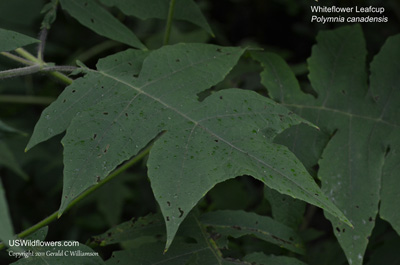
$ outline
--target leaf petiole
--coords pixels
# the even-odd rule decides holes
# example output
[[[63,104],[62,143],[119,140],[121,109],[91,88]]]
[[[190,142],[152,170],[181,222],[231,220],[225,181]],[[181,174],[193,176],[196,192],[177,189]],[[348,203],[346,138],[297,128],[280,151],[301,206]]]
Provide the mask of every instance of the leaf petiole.
[[[173,17],[175,6],[175,4],[176,0],[171,0],[170,3],[168,14],[167,21],[166,29],[164,39],[164,45],[167,45],[169,41],[171,30]]]

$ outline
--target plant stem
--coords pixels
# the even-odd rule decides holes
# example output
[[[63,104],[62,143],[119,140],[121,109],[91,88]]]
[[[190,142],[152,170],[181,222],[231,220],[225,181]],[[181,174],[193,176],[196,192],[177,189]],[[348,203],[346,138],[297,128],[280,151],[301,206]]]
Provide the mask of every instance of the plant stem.
[[[56,72],[50,72],[50,74],[54,77],[58,79],[64,83],[68,85],[72,84],[73,80],[73,79],[70,78],[64,74],[54,71]]]
[[[36,63],[40,65],[46,65],[46,63],[44,61],[40,60],[24,49],[23,48],[19,48],[15,50],[16,52],[26,59],[32,62]],[[52,71],[54,72],[50,72],[50,74],[66,84],[69,85],[70,85],[73,81],[74,80],[65,75],[56,71]]]
[[[168,14],[167,21],[166,29],[164,39],[164,45],[167,45],[169,41],[171,30],[173,17],[176,0],[171,0],[170,3],[169,10]]]
[[[41,70],[41,66],[39,65],[31,65],[33,66],[28,66],[19,68],[2,71],[0,71],[0,79],[9,78],[19,76],[27,75],[39,72]]]
[[[64,213],[66,212],[76,204],[101,187],[129,168],[137,163],[147,155],[153,145],[149,145],[136,156],[114,171],[109,175],[98,183],[97,185],[93,186],[82,193],[69,204],[65,210]],[[27,229],[23,231],[16,236],[19,238],[23,238],[35,232],[41,228],[58,219],[60,216],[58,211],[55,211],[54,213]],[[5,244],[1,242],[0,246],[0,250],[5,248]]]
[[[44,105],[48,105],[51,103],[55,100],[55,98],[49,97],[29,96],[11,95],[0,95],[0,102],[3,103],[7,103],[26,104]]]
[[[40,60],[24,49],[22,48],[17,48],[15,51],[23,57],[27,59],[32,62],[39,64],[43,64],[44,62]]]
[[[45,47],[45,45],[47,34],[47,28],[43,28],[40,33],[40,43],[38,47],[38,51],[37,58],[41,61],[43,61],[43,55]]]
[[[74,71],[77,68],[73,66],[45,66],[48,64],[43,64],[41,65],[37,64],[29,66],[2,71],[0,71],[0,79],[20,76],[27,75],[39,72],[41,71],[46,72],[56,73],[56,71],[61,71],[70,72]],[[57,72],[58,74],[63,76],[63,74]],[[65,81],[69,82],[68,80]]]
[[[30,65],[34,65],[35,63],[20,57],[8,52],[1,52],[0,54],[13,60],[19,62],[23,64]]]

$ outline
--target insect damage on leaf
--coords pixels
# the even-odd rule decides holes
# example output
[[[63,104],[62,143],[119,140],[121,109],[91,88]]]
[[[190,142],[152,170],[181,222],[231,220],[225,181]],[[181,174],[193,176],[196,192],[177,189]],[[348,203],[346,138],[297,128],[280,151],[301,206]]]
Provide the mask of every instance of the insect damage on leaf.
[[[321,191],[297,158],[283,146],[272,143],[275,136],[290,126],[301,123],[308,123],[284,107],[254,92],[237,89],[224,90],[213,94],[200,103],[196,95],[223,80],[243,53],[244,49],[201,44],[178,44],[150,52],[128,50],[100,60],[96,70],[85,70],[87,75],[78,79],[62,93],[58,99],[43,112],[28,146],[32,146],[66,129],[66,134],[62,141],[64,148],[64,177],[63,198],[59,213],[63,212],[71,201],[90,186],[95,185],[97,176],[104,178],[118,165],[136,154],[160,133],[165,132],[156,141],[151,151],[147,166],[152,188],[166,221],[167,229],[167,248],[170,244],[179,226],[189,212],[206,193],[219,182],[242,175],[250,175],[262,181],[271,188],[321,207],[348,223],[344,216]],[[132,66],[128,63],[135,64],[133,74],[138,76],[132,77]],[[53,119],[46,119],[46,115],[51,115]]]

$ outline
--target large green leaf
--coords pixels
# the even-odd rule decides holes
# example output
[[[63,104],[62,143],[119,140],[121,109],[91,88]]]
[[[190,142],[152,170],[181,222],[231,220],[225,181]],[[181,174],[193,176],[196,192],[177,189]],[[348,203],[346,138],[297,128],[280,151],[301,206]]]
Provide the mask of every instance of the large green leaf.
[[[239,211],[221,210],[223,211],[218,211],[207,213],[201,216],[200,221],[205,225],[215,228],[219,234],[232,236],[237,238],[246,235],[253,235],[261,239],[300,254],[305,254],[305,248],[300,238],[294,230],[266,216],[261,216],[254,213],[248,213],[243,211]]]
[[[145,52],[128,50],[99,61],[96,70],[86,70],[86,76],[77,80],[63,92],[61,96],[43,112],[29,143],[28,148],[67,129],[66,135],[62,141],[64,148],[64,183],[60,214],[64,211],[68,204],[79,194],[105,177],[119,164],[136,154],[152,140],[163,132],[152,148],[147,165],[153,191],[167,223],[167,247],[171,242],[181,222],[198,201],[217,183],[242,175],[250,175],[282,193],[301,199],[325,209],[344,221],[349,222],[322,192],[300,162],[286,147],[272,143],[274,136],[291,126],[305,121],[285,108],[254,92],[231,89],[217,92],[200,103],[196,94],[223,80],[245,50],[238,48],[227,48],[202,44],[179,44],[172,46],[166,46],[149,54]]]
[[[170,0],[154,0],[150,1],[146,0],[137,0],[133,1],[129,0],[101,0],[101,2],[109,6],[115,6],[119,8],[123,13],[143,19],[156,18],[163,19],[167,18],[170,4]],[[210,27],[196,3],[192,0],[177,0],[175,4],[174,14],[173,18],[175,19],[187,21],[199,26],[212,35],[214,35]]]
[[[373,96],[377,101],[377,103],[382,111],[379,118],[381,122],[386,124],[388,128],[382,133],[382,139],[386,139],[381,144],[380,149],[386,148],[384,152],[380,153],[385,153],[384,164],[381,169],[382,179],[380,211],[381,218],[387,220],[400,236],[400,205],[394,202],[400,202],[400,173],[400,120],[399,116],[400,106],[400,67],[399,63],[400,57],[400,34],[388,39],[382,48],[378,56],[375,57],[371,65],[371,75],[370,84]]]
[[[366,66],[366,49],[361,27],[357,25],[330,31],[322,31],[317,38],[318,44],[313,47],[312,55],[308,62],[312,87],[318,95],[317,99],[302,92],[295,77],[283,60],[272,54],[258,54],[254,56],[266,67],[262,75],[262,82],[268,89],[271,96],[315,124],[332,137],[326,146],[319,162],[320,169],[318,175],[322,183],[322,188],[354,225],[354,229],[349,229],[338,219],[325,212],[333,225],[335,234],[345,253],[350,264],[362,264],[364,253],[375,222],[381,193],[381,216],[390,222],[399,233],[399,206],[393,202],[400,198],[397,191],[400,187],[398,170],[400,161],[398,153],[399,141],[400,79],[400,36],[390,37],[379,53],[374,59],[371,65],[370,90],[368,88]],[[313,146],[313,142],[307,144]]]
[[[39,40],[30,37],[16,32],[3,29],[0,28],[0,41],[1,39],[0,46],[0,52],[10,51],[27,45],[30,44],[39,42]]]
[[[103,36],[126,44],[134,47],[142,49],[146,49],[146,48],[132,31],[114,17],[105,9],[99,5],[96,1],[92,0],[60,0],[62,7],[72,16],[76,19],[83,25],[89,28],[98,34]]]

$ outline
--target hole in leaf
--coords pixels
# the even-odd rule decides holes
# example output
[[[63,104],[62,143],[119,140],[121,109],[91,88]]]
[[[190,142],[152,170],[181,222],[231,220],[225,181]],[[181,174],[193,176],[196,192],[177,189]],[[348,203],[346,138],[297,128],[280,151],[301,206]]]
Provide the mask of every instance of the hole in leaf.
[[[219,48],[215,50],[218,52],[221,53],[223,51]]]
[[[94,23],[95,22],[93,18],[91,18],[91,22]]]
[[[178,208],[178,209],[180,213],[179,218],[181,218],[183,216],[184,212],[181,208]]]
[[[137,74],[133,74],[133,77],[136,78],[140,75]]]
[[[73,91],[72,89],[72,93],[75,93],[76,92],[75,88]]]
[[[110,144],[107,144],[107,145],[103,152],[106,153],[107,153],[108,150],[110,146]]]
[[[170,206],[171,205],[169,201],[167,201],[167,205]]]
[[[176,59],[176,62],[180,62],[180,59]]]
[[[169,221],[170,221],[170,220],[169,216],[166,216],[166,220]]]
[[[336,227],[337,232],[340,233],[340,228],[338,227]]]
[[[387,146],[384,157],[386,158],[389,154],[391,149],[390,146]]]
[[[94,134],[93,137],[93,139],[96,139],[97,135],[98,134]]]
[[[103,115],[108,115],[108,112],[103,112]]]

